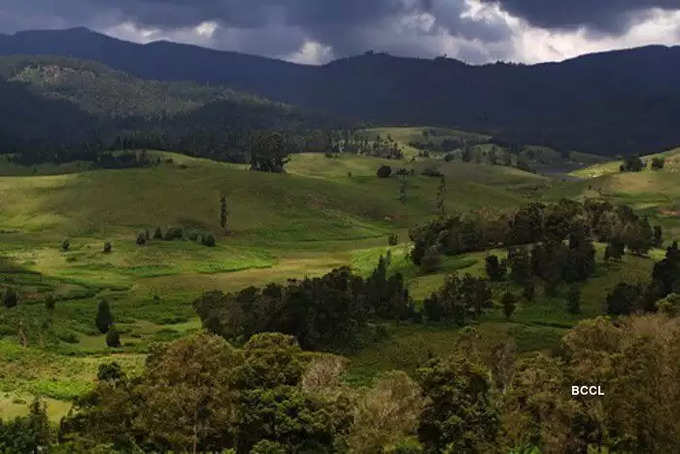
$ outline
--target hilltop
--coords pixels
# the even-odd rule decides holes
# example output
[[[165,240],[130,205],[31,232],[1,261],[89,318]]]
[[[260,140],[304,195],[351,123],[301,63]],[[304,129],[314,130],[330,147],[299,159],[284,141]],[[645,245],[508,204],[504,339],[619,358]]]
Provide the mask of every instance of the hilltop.
[[[508,141],[548,146],[561,150],[573,150],[604,155],[646,153],[668,149],[680,143],[680,136],[671,118],[677,117],[680,97],[680,48],[657,46],[587,55],[562,62],[533,65],[497,64],[474,66],[443,57],[432,60],[397,57],[379,53],[369,53],[332,62],[323,66],[299,65],[272,59],[167,42],[137,45],[80,28],[60,31],[31,31],[0,37],[0,54],[52,54],[94,60],[145,79],[221,83],[233,88],[302,107],[384,124],[430,124],[484,131]]]

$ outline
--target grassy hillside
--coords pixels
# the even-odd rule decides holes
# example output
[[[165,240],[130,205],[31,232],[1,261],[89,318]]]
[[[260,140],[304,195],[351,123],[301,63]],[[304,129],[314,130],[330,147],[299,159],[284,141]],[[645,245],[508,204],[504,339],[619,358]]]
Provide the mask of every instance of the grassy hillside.
[[[247,171],[246,167],[169,153],[150,152],[164,159],[159,167],[121,170],[84,170],[48,175],[64,168],[43,169],[45,176],[0,160],[0,204],[0,285],[18,288],[21,302],[15,309],[0,308],[0,367],[11,372],[0,376],[0,408],[11,414],[19,412],[34,394],[47,397],[53,419],[67,412],[68,400],[90,387],[98,364],[115,358],[132,373],[140,368],[150,344],[175,339],[201,328],[190,302],[206,290],[236,291],[247,286],[323,274],[336,266],[349,265],[364,276],[370,273],[381,255],[391,252],[391,272],[401,271],[417,304],[441,285],[446,274],[455,271],[483,276],[485,252],[446,257],[438,273],[424,274],[408,260],[408,228],[435,215],[435,198],[440,179],[421,175],[423,168],[434,168],[446,175],[446,207],[449,212],[491,208],[508,211],[532,200],[596,194],[589,181],[564,182],[507,167],[428,158],[389,160],[359,156],[327,157],[321,154],[295,154],[283,175]],[[617,282],[644,280],[663,251],[655,251],[647,258],[627,256],[621,265],[606,265],[601,261],[603,245],[598,245],[598,270],[596,276],[583,284],[583,313],[575,317],[565,311],[565,288],[553,299],[539,293],[535,303],[521,303],[512,321],[505,320],[499,308],[486,314],[477,328],[489,338],[514,339],[520,351],[552,350],[563,333],[580,319],[601,313],[604,296]],[[364,384],[383,371],[398,367],[411,372],[428,353],[445,353],[460,330],[453,326],[397,324],[387,326],[390,337],[353,355],[349,383]],[[620,184],[631,191],[628,196],[641,211],[647,209],[643,200],[661,197],[659,189],[677,190],[669,172],[606,176],[631,179]],[[151,240],[145,247],[134,244],[138,233],[173,226],[213,233],[218,241],[214,249],[189,241]],[[108,300],[122,336],[122,348],[110,349],[93,324],[99,299]],[[399,177],[377,178],[375,171],[382,164],[416,170],[407,180],[406,203],[399,201]],[[219,226],[219,197],[224,194],[228,199],[230,234],[225,236]],[[496,301],[507,288],[520,293],[520,289],[505,283],[493,287]],[[55,312],[46,311],[44,301],[48,293],[57,297]],[[397,232],[400,244],[387,247],[387,235]],[[112,242],[112,252],[106,255],[102,250],[105,242]],[[64,239],[71,241],[67,252],[60,249]]]

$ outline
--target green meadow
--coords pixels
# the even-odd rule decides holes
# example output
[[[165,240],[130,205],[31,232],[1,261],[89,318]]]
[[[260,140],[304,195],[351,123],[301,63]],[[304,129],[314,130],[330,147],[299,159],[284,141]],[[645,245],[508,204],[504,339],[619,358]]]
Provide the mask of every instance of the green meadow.
[[[68,411],[70,399],[91,387],[99,363],[116,359],[131,373],[140,370],[151,343],[173,340],[201,328],[191,303],[202,292],[215,289],[230,291],[324,273],[336,267],[348,265],[361,274],[369,275],[381,255],[391,253],[390,272],[402,272],[417,304],[440,286],[448,272],[484,275],[485,252],[446,257],[438,273],[424,274],[408,260],[408,228],[436,216],[436,196],[439,179],[420,174],[426,168],[437,168],[446,178],[445,207],[450,213],[481,209],[512,210],[532,200],[597,197],[631,205],[665,227],[667,240],[680,233],[679,212],[680,182],[676,175],[680,152],[668,153],[665,170],[621,174],[616,163],[600,163],[572,173],[570,178],[548,177],[498,165],[419,157],[408,142],[421,135],[423,128],[383,128],[363,131],[367,135],[391,135],[406,151],[403,161],[350,155],[328,157],[321,154],[295,154],[283,174],[252,172],[242,165],[228,164],[163,152],[149,152],[163,159],[158,167],[120,170],[94,170],[77,165],[24,168],[0,160],[0,285],[18,288],[21,303],[11,310],[0,306],[0,415],[25,412],[25,403],[38,394],[46,398],[51,417],[57,419]],[[583,313],[575,317],[565,312],[565,290],[551,299],[539,292],[534,303],[521,303],[511,321],[505,319],[500,309],[488,312],[477,324],[482,335],[500,339],[514,339],[520,352],[555,349],[562,334],[581,319],[601,314],[605,294],[619,281],[643,281],[663,251],[655,250],[647,257],[626,256],[621,264],[606,265],[602,260],[603,245],[598,245],[597,275],[583,284]],[[461,330],[454,326],[403,323],[387,326],[389,337],[354,354],[348,382],[362,384],[389,369],[414,370],[427,353],[445,354]],[[216,247],[206,247],[191,241],[150,240],[144,247],[135,244],[138,233],[176,227],[215,234]],[[94,324],[98,301],[107,298],[122,339],[122,347],[111,350]],[[416,171],[406,182],[406,201],[400,201],[400,178],[377,178],[376,169],[383,164]],[[224,194],[229,202],[229,234],[219,227],[219,199]],[[494,284],[495,299],[507,289],[521,291],[507,283]],[[43,302],[49,293],[57,299],[54,312],[47,311]],[[387,246],[387,237],[397,232],[399,244]],[[110,254],[102,251],[106,241],[113,245]],[[61,247],[65,238],[71,244],[66,252]],[[588,156],[579,156],[585,165],[592,162]],[[469,133],[447,130],[449,135]]]

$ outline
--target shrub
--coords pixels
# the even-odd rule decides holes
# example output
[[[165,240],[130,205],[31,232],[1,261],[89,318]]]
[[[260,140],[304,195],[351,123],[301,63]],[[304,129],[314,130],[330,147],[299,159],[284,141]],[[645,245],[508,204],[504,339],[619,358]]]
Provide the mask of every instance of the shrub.
[[[506,318],[510,319],[516,308],[516,296],[510,292],[506,292],[503,297],[502,300],[503,311]]]
[[[121,343],[120,342],[120,335],[118,331],[115,327],[116,326],[112,326],[108,331],[107,335],[106,336],[106,342],[107,346],[114,348],[120,347]]]
[[[146,238],[143,232],[141,233],[139,233],[136,240],[136,244],[140,246],[142,246],[146,244]]]
[[[65,252],[69,250],[70,246],[70,242],[68,239],[64,239],[61,245],[61,250]]]
[[[203,236],[201,241],[202,245],[209,247],[214,247],[216,243],[215,240],[214,236],[211,234],[207,234]]]
[[[112,246],[110,242],[106,242],[104,245],[103,252],[106,253],[110,253],[112,250]]]
[[[652,159],[651,168],[654,170],[660,170],[664,168],[665,163],[665,159],[662,157],[656,157]]]
[[[506,263],[500,261],[496,255],[490,255],[486,257],[486,272],[488,276],[490,281],[500,281],[504,279],[506,272]]]
[[[52,294],[48,294],[45,300],[45,306],[48,311],[53,311],[55,308],[55,299],[53,295]]]
[[[184,238],[183,237],[183,229],[180,227],[171,227],[167,229],[167,230],[164,237],[164,240],[169,241],[171,241]]]
[[[391,166],[383,165],[377,169],[377,176],[380,178],[386,178],[390,176],[392,172]]]
[[[163,238],[163,236],[162,231],[160,227],[157,227],[153,235],[153,239],[156,240],[162,240]]]
[[[581,294],[580,290],[577,286],[573,286],[569,288],[567,299],[567,311],[571,314],[579,314],[581,311],[580,305],[581,303]]]
[[[398,234],[394,233],[393,233],[389,235],[388,240],[388,245],[393,246],[397,245],[398,243],[399,238]]]
[[[10,308],[14,307],[17,305],[18,301],[17,293],[16,292],[12,287],[8,287],[5,292],[3,298],[3,302],[5,306],[5,307]]]

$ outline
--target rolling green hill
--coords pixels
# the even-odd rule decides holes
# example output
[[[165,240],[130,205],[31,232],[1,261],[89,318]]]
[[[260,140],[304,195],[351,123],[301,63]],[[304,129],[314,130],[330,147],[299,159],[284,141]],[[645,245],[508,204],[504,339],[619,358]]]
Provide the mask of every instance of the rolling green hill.
[[[52,418],[58,418],[69,409],[68,400],[90,388],[99,363],[114,359],[124,365],[130,374],[140,370],[151,343],[176,339],[201,328],[190,302],[206,290],[236,291],[246,287],[322,274],[337,266],[350,265],[358,274],[369,275],[381,255],[391,252],[391,272],[401,271],[416,305],[442,284],[446,274],[455,271],[483,276],[486,251],[445,257],[439,272],[425,274],[408,259],[408,228],[436,215],[436,194],[440,179],[421,175],[422,169],[433,168],[444,174],[447,184],[445,207],[450,213],[481,209],[512,210],[532,200],[554,200],[566,195],[578,198],[597,193],[587,185],[608,181],[626,189],[629,193],[612,193],[613,200],[633,201],[637,209],[646,212],[645,197],[665,198],[656,190],[676,190],[671,172],[610,175],[591,180],[564,181],[498,165],[420,157],[391,160],[352,155],[296,154],[282,175],[248,171],[245,166],[163,152],[149,152],[163,161],[158,167],[118,170],[44,169],[50,175],[32,175],[30,170],[0,160],[0,215],[1,286],[18,288],[21,303],[14,309],[0,308],[0,367],[11,372],[0,376],[0,409],[11,415],[22,411],[32,395],[46,396]],[[582,319],[601,314],[604,296],[619,281],[634,282],[645,279],[662,250],[654,250],[649,257],[626,256],[622,263],[605,264],[602,260],[603,245],[597,245],[597,274],[582,285],[583,314],[570,316],[565,310],[564,292],[553,298],[540,293],[535,303],[520,303],[512,322],[505,319],[498,307],[483,317],[477,326],[483,335],[496,339],[514,339],[520,352],[553,349],[566,330]],[[460,333],[455,326],[404,324],[388,325],[389,337],[354,354],[347,382],[362,385],[385,370],[396,368],[412,371],[428,353],[445,354]],[[138,233],[173,227],[212,233],[218,242],[212,249],[191,241],[150,240],[144,247],[135,244]],[[111,350],[93,324],[98,302],[103,297],[109,302],[122,338],[122,348]],[[407,179],[406,201],[399,201],[399,177],[377,178],[376,169],[382,165],[415,170]],[[219,196],[228,196],[230,234],[225,235],[219,226]],[[391,129],[382,131],[404,141],[423,130],[404,131]],[[522,291],[513,284],[504,283],[494,287],[494,300],[507,290]],[[46,310],[43,302],[49,293],[58,299],[53,313]],[[397,232],[399,244],[387,246],[387,236]],[[104,242],[112,243],[112,253],[103,253]],[[64,239],[71,243],[66,252],[61,247]]]

